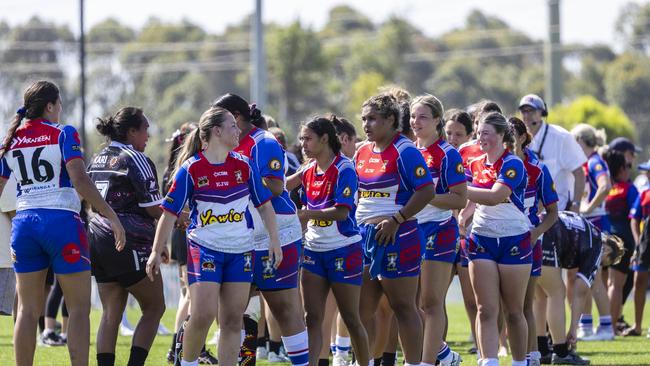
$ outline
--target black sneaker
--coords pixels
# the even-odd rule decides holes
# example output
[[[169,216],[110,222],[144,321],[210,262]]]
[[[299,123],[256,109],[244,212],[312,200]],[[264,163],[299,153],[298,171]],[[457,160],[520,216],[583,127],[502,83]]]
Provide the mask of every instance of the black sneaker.
[[[557,354],[553,353],[552,360],[552,364],[567,365],[590,365],[590,360],[581,358],[576,352],[573,351],[568,353],[566,357],[559,357]]]
[[[540,359],[540,363],[543,364],[551,364],[552,362],[552,356],[555,354],[551,353],[547,353],[546,355],[541,355]]]
[[[198,359],[198,363],[204,365],[216,365],[218,364],[218,360],[206,347],[199,355]]]
[[[41,341],[42,345],[50,347],[64,346],[66,343],[59,335],[54,332],[49,332],[49,333],[41,335]]]
[[[170,348],[167,353],[166,356],[167,361],[169,364],[173,364],[175,360],[175,354],[174,350]]]

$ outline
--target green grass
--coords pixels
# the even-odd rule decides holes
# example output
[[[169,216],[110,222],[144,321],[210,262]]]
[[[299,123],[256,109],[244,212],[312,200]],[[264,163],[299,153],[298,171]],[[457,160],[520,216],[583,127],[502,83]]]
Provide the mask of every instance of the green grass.
[[[607,342],[579,343],[579,353],[591,359],[593,365],[616,365],[620,366],[635,365],[650,365],[650,340],[644,336],[629,338],[617,337],[615,341]],[[470,346],[468,341],[469,325],[462,304],[453,303],[449,305],[449,344],[455,350],[461,352],[463,359],[463,366],[476,365],[476,357],[466,353]],[[11,339],[13,325],[10,317],[0,317],[0,365],[14,365],[14,360]],[[69,364],[67,350],[62,347],[53,348],[37,347],[35,359],[35,365],[64,365]],[[147,365],[166,365],[165,356],[171,341],[170,336],[157,336],[148,358]],[[123,365],[127,364],[131,338],[119,336],[117,346],[116,365]],[[99,321],[100,311],[94,310],[91,315],[91,365],[96,365],[94,346],[94,342]],[[169,309],[163,318],[164,325],[169,329],[173,329],[174,309]],[[630,302],[625,308],[625,317],[629,320],[633,319],[632,306]],[[130,322],[135,323],[139,314],[137,310],[133,310],[129,312]],[[502,365],[510,365],[510,358],[500,360]],[[261,361],[258,365],[267,366],[267,362]],[[648,326],[648,320],[644,326],[644,333]],[[650,313],[646,310],[646,318],[650,317]]]

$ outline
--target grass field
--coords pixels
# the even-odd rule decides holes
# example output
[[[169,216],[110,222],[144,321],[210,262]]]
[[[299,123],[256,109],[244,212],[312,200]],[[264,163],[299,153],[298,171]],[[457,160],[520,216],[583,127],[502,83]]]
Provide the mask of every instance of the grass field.
[[[650,365],[650,340],[644,336],[629,338],[618,337],[613,341],[609,342],[579,343],[579,350],[580,354],[591,359],[593,365],[614,365],[623,366]],[[450,320],[448,337],[451,347],[462,354],[464,366],[476,365],[476,357],[466,353],[470,345],[467,341],[469,326],[462,304],[452,303],[448,307]],[[11,340],[13,324],[10,317],[0,317],[0,365],[14,365],[14,360]],[[37,347],[35,365],[69,365],[67,350],[61,347],[53,348]],[[147,365],[166,365],[165,356],[172,338],[168,336],[158,336],[150,352]],[[127,364],[131,338],[119,336],[116,354],[116,365],[123,365]],[[91,365],[96,365],[95,358],[94,340],[99,321],[100,311],[94,310],[91,315]],[[168,309],[162,321],[168,329],[173,329],[174,309]],[[631,303],[625,307],[625,319],[633,319]],[[137,309],[129,312],[130,319],[134,324],[139,314]],[[502,365],[510,365],[510,358],[500,360]],[[266,361],[258,361],[258,365],[267,365]],[[647,320],[643,330],[645,331],[649,325]],[[650,313],[646,310],[646,318],[650,317]]]

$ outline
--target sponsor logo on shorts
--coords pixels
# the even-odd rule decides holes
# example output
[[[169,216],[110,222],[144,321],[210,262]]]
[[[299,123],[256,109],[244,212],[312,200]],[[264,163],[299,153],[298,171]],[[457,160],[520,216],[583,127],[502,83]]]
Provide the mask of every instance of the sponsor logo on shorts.
[[[520,252],[519,248],[515,246],[516,247],[512,247],[510,251],[510,255],[513,256],[517,256],[521,253]]]
[[[433,250],[434,248],[435,243],[436,239],[436,234],[432,235],[427,238],[426,246],[426,250]]]
[[[244,253],[244,272],[251,272],[252,270],[252,253]]]
[[[335,261],[335,271],[340,272],[344,272],[344,268],[345,260],[344,258],[336,258]]]
[[[201,267],[201,271],[208,272],[214,272],[216,271],[216,267],[213,259],[211,258],[205,258],[202,260]]]
[[[74,243],[69,243],[64,246],[62,250],[62,254],[64,261],[71,264],[79,261],[81,257],[81,253],[80,249],[78,245]]]
[[[397,271],[397,262],[398,254],[396,253],[388,253],[387,256],[388,264],[387,262],[386,269],[389,271]]]
[[[315,265],[315,261],[309,256],[308,255],[304,255],[303,258],[303,264],[314,265]]]
[[[268,256],[263,256],[262,259],[262,275],[263,279],[269,279],[275,277],[275,273],[272,262]]]

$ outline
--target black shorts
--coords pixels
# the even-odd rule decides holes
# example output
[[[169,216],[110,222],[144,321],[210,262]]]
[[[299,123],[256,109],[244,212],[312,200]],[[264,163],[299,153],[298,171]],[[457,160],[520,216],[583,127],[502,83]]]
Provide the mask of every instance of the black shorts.
[[[623,240],[625,251],[619,263],[610,267],[615,269],[623,273],[627,274],[631,272],[630,266],[635,247],[634,239],[632,233],[629,221],[620,222],[612,221],[612,234],[617,236]]]
[[[601,262],[602,242],[599,231],[595,230],[589,235],[562,235],[558,225],[562,225],[559,219],[544,235],[542,241],[542,252],[543,254],[542,265],[556,268],[571,269],[578,268],[577,275],[585,281],[590,287],[593,282]]]
[[[146,264],[151,251],[151,247],[131,246],[127,243],[124,249],[120,252],[115,247],[113,235],[100,230],[91,230],[87,233],[90,245],[91,268],[91,272],[98,283],[118,282],[122,287],[127,288],[137,283],[146,277]]]
[[[177,261],[179,265],[187,265],[187,250],[186,231],[182,229],[177,229],[175,228],[172,233],[171,240],[171,259]]]

